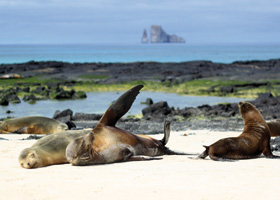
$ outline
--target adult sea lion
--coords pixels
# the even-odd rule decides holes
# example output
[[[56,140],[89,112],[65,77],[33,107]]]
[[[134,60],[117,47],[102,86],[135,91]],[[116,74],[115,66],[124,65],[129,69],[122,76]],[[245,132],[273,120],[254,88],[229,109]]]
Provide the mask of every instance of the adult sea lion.
[[[85,129],[83,130],[71,130],[57,133],[45,136],[37,141],[29,148],[22,150],[19,156],[18,160],[21,166],[28,169],[41,167],[55,164],[59,164],[68,163],[65,156],[65,150],[68,144],[74,139],[80,136],[86,135],[91,132],[91,129]]]
[[[280,119],[276,119],[276,120],[267,121],[267,124],[270,130],[270,136],[273,137],[280,136]]]
[[[270,144],[270,131],[268,126],[261,114],[254,105],[247,102],[239,102],[238,106],[243,119],[245,123],[244,129],[241,135],[237,137],[233,137],[222,139],[209,146],[203,146],[207,149],[198,157],[204,159],[209,155],[210,158],[214,160],[231,159],[246,159],[258,157],[262,152],[266,158],[274,158],[279,157],[273,155],[271,151]]]
[[[168,141],[170,133],[170,123],[165,121],[164,132],[164,136],[162,140],[157,140],[151,137],[144,135],[136,135],[116,127],[114,126],[117,122],[130,108],[143,85],[139,85],[129,90],[118,98],[108,109],[102,117],[95,128],[90,133],[85,136],[74,139],[66,148],[66,157],[68,161],[74,165],[79,165],[102,164],[124,161],[150,160],[154,158],[145,158],[138,155],[149,156],[157,156],[166,154],[171,155],[187,155],[185,154],[172,151],[165,146]]]
[[[25,116],[27,117],[22,117],[10,119],[0,124],[0,133],[10,133],[15,132],[31,134],[44,134],[55,133],[63,131],[68,130],[68,126],[64,123],[58,121],[54,119],[40,116]]]

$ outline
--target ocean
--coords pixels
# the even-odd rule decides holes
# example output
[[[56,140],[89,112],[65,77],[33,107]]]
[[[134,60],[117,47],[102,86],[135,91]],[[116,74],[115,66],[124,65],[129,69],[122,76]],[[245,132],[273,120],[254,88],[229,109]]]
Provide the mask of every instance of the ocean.
[[[60,61],[73,63],[76,62],[103,62],[107,63],[111,62],[129,62],[144,61],[167,62],[181,62],[197,60],[208,60],[213,62],[226,63],[230,63],[236,61],[261,60],[280,58],[280,45],[199,45],[177,44],[134,44],[126,45],[122,44],[118,45],[98,44],[56,45],[46,44],[44,45],[0,45],[0,64],[4,64],[28,62],[32,60],[37,61]]]

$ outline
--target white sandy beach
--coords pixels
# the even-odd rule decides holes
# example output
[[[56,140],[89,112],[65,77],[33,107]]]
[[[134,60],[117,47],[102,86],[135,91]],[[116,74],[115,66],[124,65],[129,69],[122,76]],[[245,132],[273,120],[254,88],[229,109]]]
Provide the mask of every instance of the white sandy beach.
[[[231,162],[219,162],[213,161],[208,158],[205,160],[190,158],[196,158],[204,149],[201,145],[208,145],[221,138],[232,136],[237,136],[241,132],[213,132],[197,130],[189,130],[182,132],[172,132],[167,146],[171,149],[196,154],[195,156],[163,156],[163,160],[117,163],[113,164],[79,167],[68,164],[56,165],[34,169],[25,169],[20,166],[17,159],[21,150],[32,145],[36,140],[18,140],[29,136],[27,135],[0,135],[0,137],[11,139],[8,141],[0,140],[1,165],[0,166],[0,199],[6,200],[15,199],[28,200],[37,199],[80,199],[155,199],[255,199],[279,199],[280,195],[280,174],[278,171],[280,168],[280,159],[267,159],[263,157],[257,159],[243,160]],[[155,137],[159,139],[164,135],[156,135]]]

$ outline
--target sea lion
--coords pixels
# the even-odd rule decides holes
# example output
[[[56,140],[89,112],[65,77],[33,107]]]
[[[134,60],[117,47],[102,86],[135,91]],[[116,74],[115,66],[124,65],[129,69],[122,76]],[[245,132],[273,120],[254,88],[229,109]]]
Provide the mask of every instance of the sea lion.
[[[49,135],[45,136],[37,141],[29,148],[22,150],[19,156],[18,160],[21,166],[28,169],[41,167],[55,164],[59,164],[68,163],[65,156],[65,150],[68,144],[74,139],[81,136],[88,134],[92,129],[85,129],[83,130],[70,130]]]
[[[58,121],[54,119],[40,116],[25,116],[27,117],[22,117],[10,119],[0,124],[0,133],[10,133],[15,132],[19,133],[36,134],[46,134],[55,133],[63,131],[68,130],[68,126],[64,123]]]
[[[243,132],[237,137],[232,137],[219,140],[213,144],[209,146],[203,146],[207,149],[198,157],[204,159],[209,155],[210,158],[214,160],[231,159],[245,159],[254,158],[258,157],[262,152],[266,158],[274,158],[279,157],[273,155],[271,151],[270,144],[270,131],[268,126],[266,122],[261,114],[254,105],[248,102],[239,102],[238,106],[243,119],[245,124]]]
[[[68,161],[74,165],[82,165],[101,164],[126,161],[151,160],[153,156],[158,156],[166,154],[169,155],[188,155],[186,154],[172,151],[165,146],[168,141],[170,133],[170,123],[165,121],[164,132],[164,136],[162,140],[157,140],[151,137],[144,135],[136,135],[116,127],[114,126],[117,122],[130,108],[143,85],[138,85],[129,90],[119,97],[107,110],[91,133],[90,133],[85,136],[74,139],[66,148],[66,157]],[[149,156],[151,158],[143,157],[144,156]],[[142,157],[138,155],[142,155]]]
[[[23,79],[24,77],[18,74],[7,74],[0,76],[0,79]]]
[[[276,119],[276,120],[267,121],[267,124],[270,130],[270,136],[273,137],[280,136],[280,119]]]

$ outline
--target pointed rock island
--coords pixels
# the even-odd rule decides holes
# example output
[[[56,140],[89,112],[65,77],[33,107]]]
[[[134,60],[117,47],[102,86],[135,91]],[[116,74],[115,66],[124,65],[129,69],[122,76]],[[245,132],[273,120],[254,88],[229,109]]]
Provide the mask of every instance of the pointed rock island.
[[[157,25],[152,25],[151,27],[150,38],[150,42],[153,43],[185,43],[185,40],[183,38],[173,34],[174,35],[170,35],[165,32],[162,28],[161,26]],[[142,38],[142,43],[147,43],[148,41],[147,33],[145,29]]]

